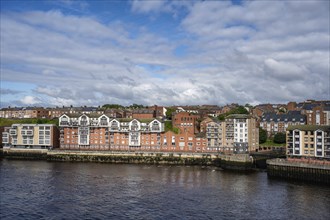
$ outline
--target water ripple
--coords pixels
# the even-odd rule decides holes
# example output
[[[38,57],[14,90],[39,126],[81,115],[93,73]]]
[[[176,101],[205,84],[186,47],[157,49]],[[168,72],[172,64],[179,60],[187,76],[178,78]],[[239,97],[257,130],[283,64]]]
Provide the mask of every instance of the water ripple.
[[[221,171],[212,172],[212,170],[195,167],[183,167],[132,165],[102,164],[92,163],[64,163],[37,161],[27,161],[1,160],[0,165],[0,219],[102,219],[198,219],[325,219],[329,217],[330,187],[281,181],[269,180],[264,172],[257,172],[246,175]]]

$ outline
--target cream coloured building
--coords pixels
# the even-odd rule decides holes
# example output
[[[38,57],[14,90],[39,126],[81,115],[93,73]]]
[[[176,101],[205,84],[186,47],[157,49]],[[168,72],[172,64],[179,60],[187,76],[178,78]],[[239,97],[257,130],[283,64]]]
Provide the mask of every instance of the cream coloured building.
[[[14,124],[10,127],[5,129],[5,130],[2,134],[2,142],[4,146],[18,148],[32,148],[41,149],[54,148],[59,147],[59,133],[58,129],[55,125],[51,124]]]
[[[242,153],[255,152],[259,147],[259,130],[256,126],[256,121],[253,117],[243,114],[233,114],[226,117],[225,121],[214,120],[206,123],[206,129],[207,147],[210,149],[215,149],[219,152],[228,153],[233,153],[237,154]]]
[[[286,132],[287,146],[287,156],[292,157],[303,157],[310,158],[310,157],[330,159],[330,126],[306,125],[302,125],[298,126],[289,126]]]

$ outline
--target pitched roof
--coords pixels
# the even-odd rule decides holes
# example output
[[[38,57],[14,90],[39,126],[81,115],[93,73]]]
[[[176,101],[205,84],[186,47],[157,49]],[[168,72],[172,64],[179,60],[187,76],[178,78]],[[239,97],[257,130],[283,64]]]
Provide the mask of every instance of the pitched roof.
[[[315,107],[319,106],[320,105],[316,104],[305,103],[302,107],[302,109],[307,110],[311,110]]]
[[[246,114],[232,114],[230,115],[229,115],[225,118],[239,119],[243,118],[244,119],[251,118],[251,116]]]
[[[330,126],[313,125],[295,125],[293,126],[288,126],[287,130],[295,130],[295,129],[303,131],[315,131],[317,130],[330,131]]]
[[[285,121],[306,122],[306,116],[301,114],[299,111],[291,111],[286,114],[267,113],[263,114],[262,121],[270,122],[271,121]]]

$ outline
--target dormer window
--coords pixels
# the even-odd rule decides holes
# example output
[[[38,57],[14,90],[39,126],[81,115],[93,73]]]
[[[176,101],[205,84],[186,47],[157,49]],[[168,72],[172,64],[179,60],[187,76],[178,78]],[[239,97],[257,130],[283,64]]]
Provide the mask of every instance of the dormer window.
[[[155,122],[152,122],[151,130],[154,131],[159,131],[160,129],[159,122],[157,121],[153,121]]]
[[[108,121],[106,116],[102,116],[100,121],[100,125],[103,126],[107,126],[108,125]]]
[[[139,129],[139,125],[137,121],[135,120],[133,120],[130,127],[130,130],[134,131],[138,131]]]
[[[68,125],[69,121],[68,117],[67,116],[63,116],[60,121],[60,126],[64,126]]]
[[[112,121],[110,126],[111,130],[115,130],[115,131],[119,130],[119,123],[118,122],[114,120],[115,121]]]
[[[88,125],[88,121],[87,116],[82,116],[80,120],[80,125],[83,126],[87,126]]]

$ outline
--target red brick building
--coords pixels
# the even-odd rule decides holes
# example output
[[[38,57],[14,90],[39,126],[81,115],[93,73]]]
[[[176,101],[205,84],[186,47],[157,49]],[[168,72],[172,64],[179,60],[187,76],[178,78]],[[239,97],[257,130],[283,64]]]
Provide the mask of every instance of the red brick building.
[[[180,129],[180,133],[186,133],[186,132],[194,134],[194,133],[198,133],[197,126],[197,120],[200,119],[200,116],[196,114],[185,112],[177,112],[179,113],[175,113],[172,118],[172,123],[173,127],[176,127]]]

